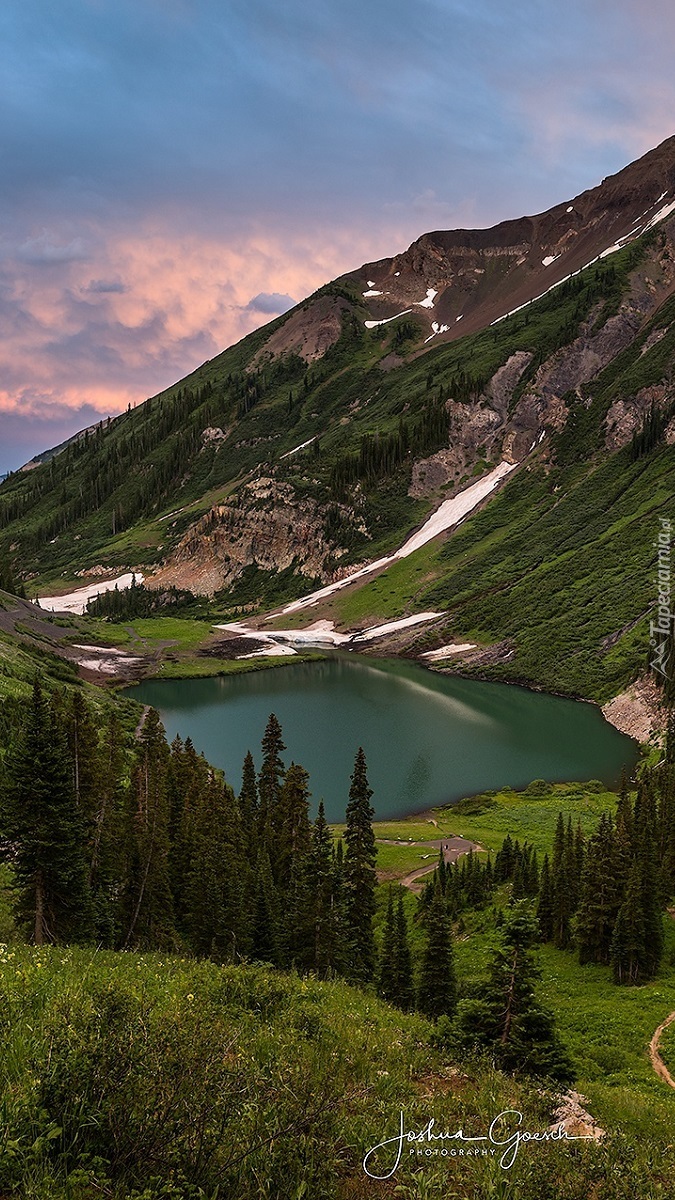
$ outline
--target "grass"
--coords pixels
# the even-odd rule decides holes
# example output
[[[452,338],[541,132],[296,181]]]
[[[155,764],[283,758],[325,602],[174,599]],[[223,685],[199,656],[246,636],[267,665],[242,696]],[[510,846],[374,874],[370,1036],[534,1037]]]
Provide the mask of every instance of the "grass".
[[[277,974],[256,966],[220,967],[169,956],[10,947],[0,950],[1,1023],[5,1050],[0,1065],[3,1117],[0,1135],[0,1185],[4,1194],[42,1200],[85,1200],[103,1194],[118,1200],[197,1200],[303,1199],[352,1200],[400,1195],[423,1200],[435,1196],[568,1200],[623,1200],[673,1196],[668,1182],[673,1165],[666,1105],[645,1086],[632,1112],[621,1107],[619,1120],[608,1112],[606,1145],[543,1142],[524,1147],[507,1173],[494,1160],[468,1156],[421,1160],[405,1155],[392,1181],[379,1185],[365,1176],[362,1165],[366,1151],[394,1133],[402,1108],[408,1129],[421,1129],[433,1115],[437,1129],[482,1135],[495,1115],[511,1107],[523,1113],[524,1128],[544,1130],[551,1118],[553,1099],[546,1091],[498,1074],[485,1061],[455,1064],[430,1044],[431,1027],[421,1018],[405,1015],[341,982],[325,983]],[[393,1162],[379,1159],[383,1173]]]
[[[507,834],[522,842],[527,841],[536,848],[540,856],[551,849],[558,815],[561,811],[566,822],[570,816],[575,827],[578,819],[586,835],[593,830],[603,811],[614,811],[617,796],[599,784],[568,783],[552,784],[537,781],[521,793],[510,789],[480,794],[450,806],[434,809],[427,815],[373,824],[378,844],[377,868],[390,880],[400,878],[419,867],[432,864],[439,853],[432,845],[384,845],[382,839],[428,843],[456,834],[477,843],[494,857]],[[333,825],[336,834],[343,831],[344,825]]]

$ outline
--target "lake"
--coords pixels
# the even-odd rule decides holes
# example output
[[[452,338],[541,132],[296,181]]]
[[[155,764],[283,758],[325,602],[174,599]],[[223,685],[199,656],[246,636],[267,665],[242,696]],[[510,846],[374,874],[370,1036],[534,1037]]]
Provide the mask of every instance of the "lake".
[[[535,779],[557,781],[599,779],[610,786],[618,782],[623,765],[630,771],[637,761],[637,744],[610,726],[595,706],[530,691],[516,686],[468,680],[436,674],[414,663],[336,655],[324,659],[230,676],[183,680],[146,681],[127,691],[128,696],[158,709],[169,739],[190,737],[198,751],[223,770],[229,783],[239,791],[243,757],[250,748],[259,768],[261,739],[269,713],[274,711],[282,726],[286,745],[285,762],[299,762],[308,770],[315,805],[323,797],[329,821],[343,821],[355,752],[361,744],[366,753],[374,807],[379,818],[394,818],[500,786],[523,787]]]

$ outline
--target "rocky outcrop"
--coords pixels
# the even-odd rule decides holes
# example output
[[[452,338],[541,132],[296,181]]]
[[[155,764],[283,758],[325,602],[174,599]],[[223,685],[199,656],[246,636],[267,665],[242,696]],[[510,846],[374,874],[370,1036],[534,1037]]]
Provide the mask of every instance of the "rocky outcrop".
[[[268,361],[286,355],[295,354],[309,363],[319,360],[338,340],[341,334],[344,314],[352,311],[348,302],[341,296],[324,295],[313,298],[292,312],[282,325],[272,333],[251,363],[251,369],[259,369]]]
[[[675,397],[672,387],[666,383],[641,389],[633,396],[619,399],[612,404],[605,419],[605,444],[610,451],[618,450],[629,443],[640,428],[646,415],[653,406],[659,409],[665,409]],[[666,441],[671,445],[675,439],[675,423],[671,422],[666,431]]]
[[[660,735],[665,728],[667,715],[662,696],[652,677],[645,675],[640,678],[625,691],[615,697],[603,706],[602,711],[605,718],[621,732],[641,742],[646,742],[652,737]]]
[[[675,138],[670,138],[627,168],[580,195],[539,214],[502,222],[490,229],[437,231],[422,235],[402,254],[367,264],[342,279],[359,288],[374,320],[385,320],[410,308],[421,318],[446,327],[436,340],[450,341],[489,325],[516,311],[597,260],[609,256],[670,216],[675,184]],[[432,303],[424,302],[430,288],[435,294]]]
[[[325,529],[325,514],[322,507],[310,499],[299,500],[291,486],[263,476],[242,489],[234,501],[214,506],[190,528],[166,562],[145,583],[154,589],[170,585],[187,588],[198,594],[210,594],[232,585],[247,567],[252,565],[267,571],[282,571],[292,566],[303,575],[326,582],[335,576],[335,562],[345,551],[329,541]],[[341,513],[344,519],[357,521],[355,515],[345,506]]]

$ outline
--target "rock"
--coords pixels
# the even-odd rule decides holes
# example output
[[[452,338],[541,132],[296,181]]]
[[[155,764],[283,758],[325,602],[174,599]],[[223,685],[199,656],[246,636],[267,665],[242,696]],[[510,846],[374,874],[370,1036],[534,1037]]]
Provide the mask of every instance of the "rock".
[[[555,1132],[562,1126],[567,1134],[571,1137],[580,1137],[593,1139],[599,1142],[607,1133],[600,1127],[592,1116],[583,1106],[587,1101],[586,1097],[575,1091],[570,1091],[561,1097],[561,1102],[554,1114],[555,1119],[550,1128],[550,1132]]]
[[[644,675],[624,692],[616,696],[602,707],[603,714],[608,721],[623,733],[642,742],[648,741],[650,737],[659,734],[665,729],[667,717],[661,694],[653,678],[649,675]]]

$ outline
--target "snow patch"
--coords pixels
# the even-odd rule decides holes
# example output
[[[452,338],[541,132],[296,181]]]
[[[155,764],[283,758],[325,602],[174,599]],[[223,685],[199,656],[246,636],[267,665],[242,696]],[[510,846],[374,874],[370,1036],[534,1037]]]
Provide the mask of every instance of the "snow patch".
[[[255,659],[261,657],[277,657],[296,656],[297,652],[293,647],[274,643],[263,649],[259,649],[254,652],[237,656],[237,660]]]
[[[400,271],[398,271],[394,273],[395,277],[399,277],[400,275]]]
[[[368,280],[367,282],[367,286],[370,288],[374,287],[375,285],[375,281],[372,281]]]
[[[456,317],[456,322],[458,322],[462,320],[464,314],[460,314],[460,315]]]
[[[566,212],[568,214],[574,211],[574,207],[575,206],[571,205],[567,207]]]
[[[368,290],[362,293],[363,298],[369,298],[378,297],[386,294],[377,290]]]
[[[438,295],[438,291],[432,288],[428,288],[425,299],[419,302],[413,302],[419,306],[430,309],[434,307],[434,298]]]
[[[441,612],[425,612],[370,628],[354,636],[353,643],[368,642],[409,627],[435,619],[445,614]]]
[[[264,631],[252,630],[240,623],[217,625],[213,628],[234,633],[241,637],[266,643],[265,647],[250,654],[237,656],[241,658],[252,658],[266,656],[293,655],[303,648],[323,648],[350,647],[375,640],[397,631],[441,617],[445,613],[425,612],[368,628],[354,634],[346,634],[335,631],[333,621],[317,621],[305,629]]]
[[[440,324],[435,321],[432,324],[432,333],[425,340],[425,345],[436,336],[449,331],[449,327],[444,324]]]
[[[57,612],[68,612],[83,615],[86,610],[87,602],[99,595],[117,588],[122,590],[131,586],[134,576],[137,583],[142,583],[144,578],[140,572],[123,574],[117,578],[92,584],[63,595],[40,597],[39,601],[40,607],[48,611]]]
[[[517,465],[503,461],[488,474],[455,496],[443,502],[418,531],[409,538],[394,554],[377,560],[361,568],[357,571],[304,597],[289,604],[282,609],[284,615],[313,605],[365,576],[390,565],[394,562],[408,556],[434,538],[457,524],[483,500]]]
[[[317,440],[317,435],[314,436],[294,448],[280,456],[280,461],[295,454],[308,446]]]
[[[645,226],[645,230],[651,228],[671,214],[675,209],[675,200],[669,204],[664,206],[649,220]]]
[[[364,324],[367,329],[371,329],[383,325],[411,312],[411,309],[407,309],[402,312],[391,317],[376,321],[365,321]]]
[[[549,255],[542,259],[542,264],[545,268],[551,265],[561,256],[557,255],[553,256]]]
[[[476,644],[467,643],[461,644],[448,644],[435,650],[424,652],[421,657],[431,662],[450,657],[453,655],[476,648]]]

